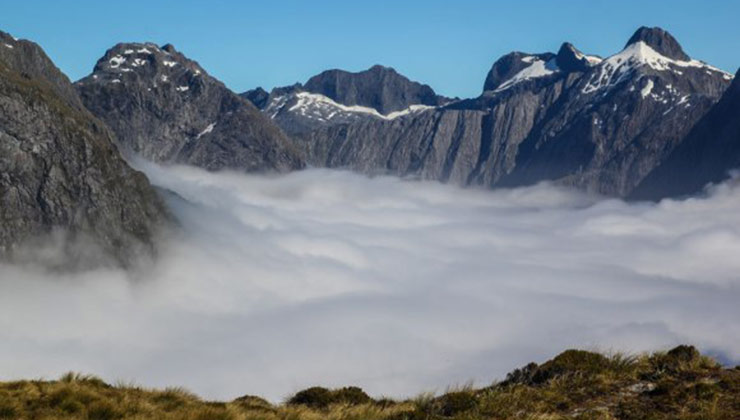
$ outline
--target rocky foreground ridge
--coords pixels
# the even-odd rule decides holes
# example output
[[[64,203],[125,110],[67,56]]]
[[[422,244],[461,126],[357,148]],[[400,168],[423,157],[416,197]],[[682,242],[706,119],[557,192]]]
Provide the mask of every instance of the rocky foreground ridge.
[[[531,363],[508,374],[504,380],[482,388],[466,387],[450,389],[442,394],[427,393],[405,400],[371,397],[358,387],[331,389],[312,387],[296,393],[282,404],[273,404],[259,397],[246,395],[229,402],[205,401],[181,388],[154,390],[124,385],[112,385],[92,376],[68,374],[55,381],[19,381],[0,383],[0,418],[44,419],[283,419],[309,420],[328,419],[398,420],[489,419],[672,419],[740,419],[740,368],[724,368],[690,346],[679,346],[669,351],[635,356],[607,355],[579,350],[568,350],[542,364]]]

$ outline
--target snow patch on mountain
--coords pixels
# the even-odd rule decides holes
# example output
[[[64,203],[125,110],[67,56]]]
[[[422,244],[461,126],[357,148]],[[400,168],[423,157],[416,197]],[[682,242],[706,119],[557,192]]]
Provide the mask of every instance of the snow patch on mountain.
[[[391,120],[408,115],[426,111],[437,107],[424,105],[413,105],[403,110],[393,112],[383,115],[374,108],[357,105],[350,106],[339,103],[323,95],[314,93],[304,92],[300,92],[295,94],[296,103],[291,106],[287,111],[296,113],[309,118],[318,118],[322,120],[330,120],[342,113],[346,113],[363,114],[377,118],[387,120]],[[290,98],[285,96],[281,96],[274,99],[265,111],[274,119],[277,115],[286,104]]]
[[[494,92],[499,92],[510,88],[521,82],[551,75],[559,71],[555,58],[545,61],[540,59],[535,56],[529,56],[522,58],[523,62],[531,64],[500,85]]]
[[[210,124],[203,130],[203,131],[198,134],[196,138],[198,139],[202,137],[202,136],[212,132],[216,124],[215,122]]]
[[[654,86],[654,82],[652,80],[648,79],[645,87],[642,88],[641,93],[642,98],[649,96]]]
[[[600,72],[592,76],[587,85],[583,88],[582,93],[587,94],[616,85],[623,81],[637,68],[647,66],[656,71],[674,71],[681,76],[682,72],[676,68],[699,68],[704,69],[710,74],[714,72],[722,73],[725,78],[731,74],[698,60],[682,61],[669,58],[660,54],[644,42],[640,41],[630,45],[620,52],[604,60],[599,64]]]
[[[109,60],[110,67],[115,69],[116,68],[120,67],[120,65],[126,62],[126,58],[122,56],[118,55],[116,55]]]

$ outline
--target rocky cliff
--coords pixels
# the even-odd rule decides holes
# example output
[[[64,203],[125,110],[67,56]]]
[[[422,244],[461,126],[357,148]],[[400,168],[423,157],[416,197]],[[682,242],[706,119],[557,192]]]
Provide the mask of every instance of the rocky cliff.
[[[206,72],[198,63],[187,58],[171,45],[159,46],[149,43],[121,43],[108,50],[95,66],[92,74],[74,84],[84,104],[90,111],[108,124],[116,134],[123,148],[153,161],[191,164],[212,170],[229,168],[250,171],[285,171],[302,168],[303,160],[279,128],[268,118],[263,115],[248,101],[235,94]]]
[[[688,135],[663,163],[650,173],[632,193],[630,198],[655,200],[667,197],[684,196],[700,192],[707,184],[721,182],[730,177],[730,171],[740,169],[740,83],[738,71],[732,84],[722,97],[692,129]]]
[[[0,258],[7,259],[41,258],[43,262],[54,266],[93,265],[103,262],[128,265],[141,255],[153,253],[155,234],[170,220],[167,212],[144,175],[130,168],[122,158],[114,145],[114,137],[107,127],[84,109],[70,82],[54,65],[38,45],[0,33]]]

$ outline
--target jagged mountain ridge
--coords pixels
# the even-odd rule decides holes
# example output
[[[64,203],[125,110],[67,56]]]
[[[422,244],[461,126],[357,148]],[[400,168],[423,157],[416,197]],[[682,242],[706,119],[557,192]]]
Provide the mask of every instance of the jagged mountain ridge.
[[[154,237],[169,222],[170,216],[145,176],[129,167],[116,149],[113,136],[108,128],[84,109],[69,80],[55,66],[38,45],[0,32],[0,221],[0,258],[14,260],[27,258],[28,248],[44,248],[58,232],[61,236],[61,253],[43,257],[44,262],[54,266],[93,265],[101,262],[128,265],[139,256],[154,253]]]
[[[296,83],[290,86],[275,88],[265,97],[265,91],[259,88],[242,93],[241,96],[249,100],[269,116],[289,135],[300,135],[323,127],[377,120],[389,121],[410,114],[414,114],[449,103],[451,99],[438,95],[428,86],[410,80],[389,67],[376,65],[367,70],[353,73],[341,70],[328,70],[310,78],[305,84]]]
[[[486,79],[482,95],[477,98],[453,102],[435,107],[426,107],[391,118],[369,118],[359,112],[349,113],[344,120],[327,121],[319,114],[311,113],[320,106],[310,102],[278,103],[301,86],[273,90],[263,110],[285,130],[306,153],[308,163],[315,166],[347,168],[367,173],[385,173],[488,187],[526,185],[546,180],[575,186],[599,193],[625,197],[656,167],[660,165],[696,123],[720,97],[732,79],[731,75],[699,61],[688,59],[676,40],[662,28],[643,28],[637,30],[622,51],[605,59],[585,54],[566,42],[557,53],[528,54],[519,52],[508,54],[494,63]]]
[[[358,105],[375,109],[381,114],[386,115],[404,110],[413,105],[437,106],[449,101],[448,99],[437,95],[431,87],[410,80],[397,72],[393,68],[376,65],[364,71],[353,73],[337,69],[328,70],[310,78],[303,87],[305,91],[323,95],[338,103],[350,106]]]
[[[151,43],[121,43],[108,50],[97,63],[92,73],[74,84],[85,106],[114,130],[124,148],[153,161],[191,164],[211,170],[232,169],[251,171],[287,171],[304,167],[301,157],[279,128],[261,113],[249,102],[239,97],[210,75],[196,62],[186,57],[169,44],[161,47]]]

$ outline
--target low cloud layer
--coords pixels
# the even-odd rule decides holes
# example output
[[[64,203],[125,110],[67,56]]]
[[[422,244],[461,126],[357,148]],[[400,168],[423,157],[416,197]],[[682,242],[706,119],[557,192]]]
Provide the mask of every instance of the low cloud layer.
[[[542,361],[566,348],[641,351],[690,342],[727,360],[740,361],[740,189],[726,184],[713,189],[706,198],[648,204],[627,204],[618,200],[603,200],[548,185],[501,191],[464,190],[434,183],[410,182],[388,177],[368,178],[347,172],[312,170],[276,177],[208,173],[193,168],[142,166],[155,184],[172,192],[167,199],[182,224],[182,232],[167,243],[157,264],[133,276],[113,269],[54,276],[35,268],[0,265],[0,374],[2,378],[54,377],[68,370],[99,374],[107,380],[135,381],[146,386],[184,386],[208,398],[228,399],[245,394],[259,394],[277,401],[308,385],[360,385],[372,394],[401,397],[473,381],[483,385],[530,361]]]

